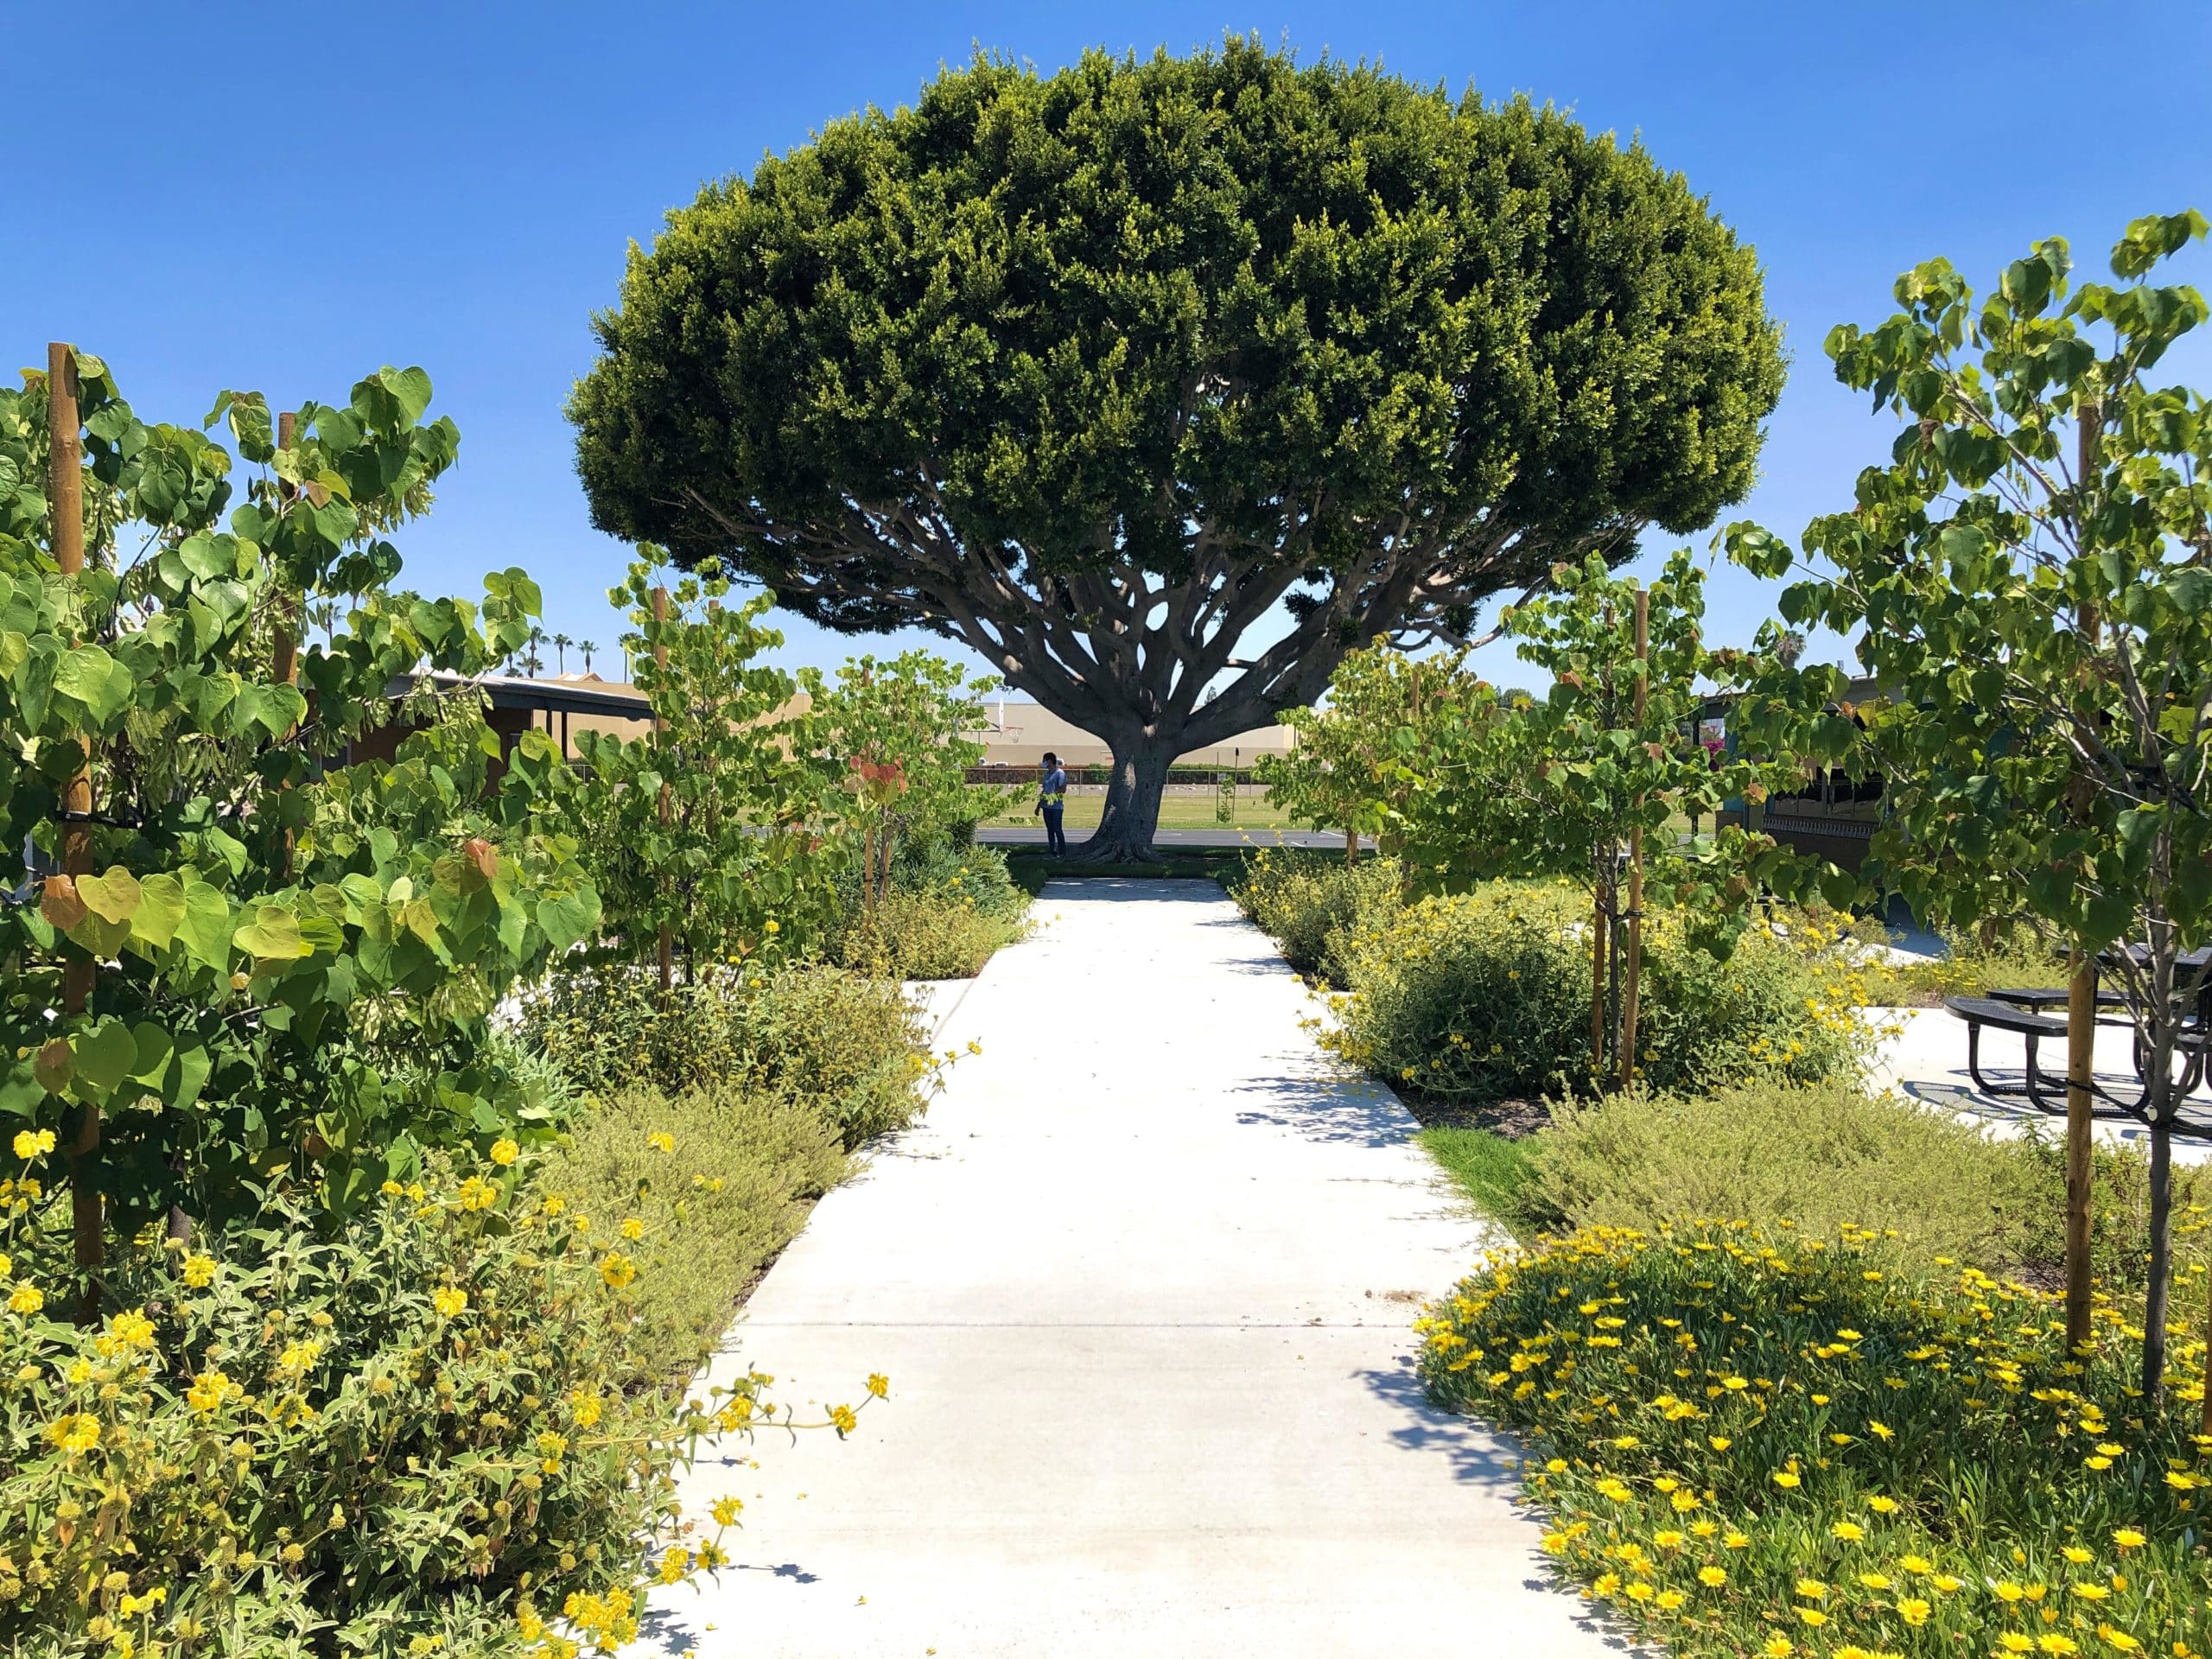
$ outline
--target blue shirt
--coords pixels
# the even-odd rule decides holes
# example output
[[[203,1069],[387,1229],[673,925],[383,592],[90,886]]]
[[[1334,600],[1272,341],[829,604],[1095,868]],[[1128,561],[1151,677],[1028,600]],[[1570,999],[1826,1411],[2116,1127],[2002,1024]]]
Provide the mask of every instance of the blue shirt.
[[[1046,774],[1040,784],[1040,804],[1048,808],[1058,808],[1063,805],[1066,782],[1065,770],[1056,766]]]

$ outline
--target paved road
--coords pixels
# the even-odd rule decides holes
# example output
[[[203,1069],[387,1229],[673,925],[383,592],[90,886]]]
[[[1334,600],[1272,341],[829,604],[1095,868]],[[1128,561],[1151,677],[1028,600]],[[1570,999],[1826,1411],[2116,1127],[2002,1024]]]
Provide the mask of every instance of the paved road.
[[[1416,1301],[1445,1290],[1476,1258],[1484,1237],[1412,1138],[1414,1125],[1387,1090],[1338,1075],[1299,1027],[1305,995],[1268,943],[1204,883],[1094,879],[1046,886],[1038,938],[1001,954],[945,1020],[939,1047],[981,1039],[924,1124],[896,1139],[860,1180],[831,1194],[759,1288],[716,1372],[758,1363],[803,1410],[858,1398],[868,1372],[887,1372],[892,1391],[844,1444],[822,1433],[722,1446],[692,1473],[684,1497],[695,1513],[728,1493],[747,1504],[734,1567],[711,1586],[655,1592],[649,1630],[672,1652],[804,1659],[874,1656],[1324,1659],[1604,1654],[1571,1598],[1539,1586],[1538,1528],[1510,1505],[1509,1446],[1424,1402],[1409,1363]]]
[[[1156,830],[1154,838],[1156,848],[1198,848],[1258,846],[1280,846],[1341,850],[1344,844],[1342,835],[1297,830],[1238,829],[1230,826],[1216,829]],[[989,845],[1044,845],[1046,837],[1041,828],[987,827],[978,830],[977,839]],[[1067,832],[1071,851],[1079,851],[1090,830],[1071,829]]]

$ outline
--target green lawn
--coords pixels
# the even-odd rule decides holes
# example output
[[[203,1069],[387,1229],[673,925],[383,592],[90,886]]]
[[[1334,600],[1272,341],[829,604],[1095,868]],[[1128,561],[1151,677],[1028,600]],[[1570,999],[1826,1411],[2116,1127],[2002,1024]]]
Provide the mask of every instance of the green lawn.
[[[1211,795],[1169,795],[1163,799],[1158,827],[1169,830],[1229,829],[1285,829],[1299,827],[1272,802],[1249,797],[1238,799],[1233,818],[1224,824],[1217,817],[1216,801]],[[1096,828],[1103,813],[1103,794],[1070,794],[1066,799],[1064,826],[1069,832]],[[1008,813],[986,822],[994,827],[1017,827],[1037,824],[1041,821],[1031,815],[1032,798],[1020,799]]]
[[[1440,1126],[1424,1128],[1418,1138],[1443,1166],[1460,1184],[1480,1211],[1514,1233],[1520,1233],[1523,1206],[1520,1199],[1534,1173],[1529,1153],[1522,1143],[1483,1128]]]

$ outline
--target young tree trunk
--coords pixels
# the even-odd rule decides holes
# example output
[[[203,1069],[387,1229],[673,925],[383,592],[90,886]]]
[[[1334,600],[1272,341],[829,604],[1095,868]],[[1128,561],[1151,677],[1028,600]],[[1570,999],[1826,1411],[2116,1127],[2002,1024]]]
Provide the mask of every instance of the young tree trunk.
[[[2155,1402],[2162,1393],[2166,1356],[2171,1274],[2171,1116],[2163,1111],[2152,1120],[2149,1172],[2150,1193],[2148,1281],[2145,1306],[2141,1389],[2145,1399]]]
[[[1182,748],[1176,737],[1151,728],[1108,736],[1113,756],[1112,772],[1098,829],[1079,850],[1081,856],[1090,860],[1122,862],[1149,861],[1158,857],[1153,844],[1169,768]]]
[[[1593,1079],[1601,1093],[1604,1086],[1606,1037],[1609,1012],[1607,993],[1608,952],[1611,941],[1609,892],[1610,855],[1602,860],[1595,885],[1591,928],[1592,1004],[1591,1021],[1591,1068]]]

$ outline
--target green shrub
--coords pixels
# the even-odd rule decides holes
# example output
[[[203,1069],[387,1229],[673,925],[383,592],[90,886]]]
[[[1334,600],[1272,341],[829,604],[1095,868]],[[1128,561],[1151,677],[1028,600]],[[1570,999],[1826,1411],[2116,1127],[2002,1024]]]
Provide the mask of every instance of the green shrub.
[[[1026,918],[1031,896],[1010,878],[1006,854],[999,849],[948,837],[924,838],[909,837],[901,842],[893,866],[893,890],[938,895],[971,905],[979,913],[1002,923],[1020,924]]]
[[[816,1106],[839,1130],[848,1148],[907,1122],[922,1108],[932,1071],[919,1018],[897,982],[865,977],[835,966],[804,965],[709,970],[698,983],[677,987],[666,1010],[660,1007],[651,974],[620,967],[556,974],[522,999],[522,1033],[582,1089],[605,1097],[632,1085],[649,1084],[670,1094],[724,1082],[755,1091],[787,1095]]]
[[[2069,1357],[2054,1299],[1967,1268],[1929,1281],[1897,1271],[1854,1230],[1837,1239],[1729,1220],[1650,1232],[1592,1228],[1530,1251],[1503,1252],[1421,1320],[1423,1372],[1436,1399],[1518,1429],[1535,1444],[1522,1478],[1550,1523],[1543,1542],[1558,1570],[1640,1637],[1687,1656],[2202,1653],[2212,1641],[2212,1565],[2201,1547],[2211,1442],[2196,1434],[2202,1345],[2190,1343],[2175,1358],[2182,1384],[2162,1404],[2134,1392],[2141,1337],[2113,1306],[2100,1308],[2089,1357]]]
[[[1572,1224],[1653,1229],[1674,1218],[1731,1217],[1764,1224],[1786,1219],[1820,1235],[1847,1224],[1904,1237],[1895,1244],[1922,1260],[1939,1255],[1993,1268],[2012,1267],[2030,1255],[2035,1229],[2030,1218],[2050,1193],[2024,1153],[1941,1112],[1890,1097],[1871,1097],[1850,1082],[1833,1080],[1801,1087],[1748,1081],[1691,1097],[1627,1094],[1555,1105],[1551,1126],[1529,1141],[1533,1189],[1528,1203]]]
[[[919,893],[893,888],[872,906],[846,918],[833,948],[836,960],[852,970],[893,981],[974,977],[997,950],[1022,936],[1023,923],[992,916],[970,901],[941,893]]]
[[[630,1086],[598,1104],[542,1163],[535,1184],[612,1236],[633,1227],[638,1236],[625,1246],[639,1269],[632,1343],[657,1382],[690,1370],[712,1351],[758,1274],[802,1228],[811,1203],[842,1178],[848,1166],[837,1129],[811,1102],[721,1083],[669,1096],[648,1086]]]
[[[1276,941],[1286,959],[1300,972],[1317,972],[1339,983],[1344,969],[1333,946],[1358,924],[1380,925],[1399,910],[1402,871],[1395,861],[1370,857],[1348,867],[1338,855],[1267,848],[1250,856],[1224,885],[1243,913]]]
[[[15,1217],[0,1354],[10,1382],[0,1414],[0,1637],[14,1653],[400,1654],[419,1638],[468,1655],[520,1650],[531,1602],[557,1611],[572,1592],[620,1623],[649,1543],[674,1506],[672,1478],[703,1420],[665,1391],[634,1389],[628,1262],[611,1227],[592,1230],[534,1201],[519,1165],[489,1162],[464,1179],[441,1165],[414,1186],[388,1188],[332,1233],[320,1233],[313,1205],[278,1193],[254,1221],[168,1247],[143,1234],[111,1262],[111,1316],[96,1331],[56,1323],[67,1231],[34,1210]]]
[[[1368,914],[1331,947],[1346,989],[1330,1000],[1338,1021],[1322,1032],[1325,1044],[1380,1077],[1439,1099],[1482,1101],[1573,1089],[1587,1082],[1592,992],[1585,905],[1580,891],[1560,884],[1497,880],[1461,894]],[[1639,1074],[1649,1087],[1690,1090],[1751,1075],[1798,1083],[1850,1073],[1874,1036],[1841,988],[1845,969],[1825,946],[1751,927],[1724,961],[1692,942],[1688,918],[1672,910],[1653,910],[1644,926],[1645,976],[1637,1043]]]

